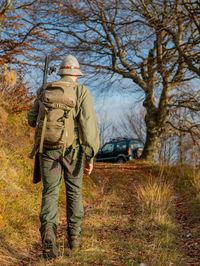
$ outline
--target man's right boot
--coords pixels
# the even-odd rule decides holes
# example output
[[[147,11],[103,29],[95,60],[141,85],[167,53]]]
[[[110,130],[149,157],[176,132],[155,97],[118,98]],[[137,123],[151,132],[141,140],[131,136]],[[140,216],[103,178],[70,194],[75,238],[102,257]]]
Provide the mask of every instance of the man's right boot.
[[[65,255],[68,255],[69,254],[69,250],[76,251],[78,251],[79,250],[81,245],[80,236],[70,235],[68,233],[68,235],[65,240],[64,245]]]
[[[48,260],[54,259],[54,258],[58,257],[58,249],[56,243],[56,238],[54,230],[51,228],[47,228],[45,231],[42,241],[43,253],[44,258]]]
[[[74,236],[76,235],[72,236],[74,235],[69,235],[68,237],[69,245],[70,249],[74,251],[78,251],[80,248],[81,241],[80,240],[80,236]]]

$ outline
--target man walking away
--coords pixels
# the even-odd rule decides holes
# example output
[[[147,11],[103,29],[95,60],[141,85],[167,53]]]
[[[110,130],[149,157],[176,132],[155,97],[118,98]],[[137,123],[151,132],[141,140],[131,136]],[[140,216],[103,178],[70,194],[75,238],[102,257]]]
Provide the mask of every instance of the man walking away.
[[[39,157],[40,171],[43,184],[41,212],[40,213],[40,230],[43,248],[43,254],[46,259],[51,259],[58,256],[58,250],[56,244],[56,237],[59,190],[62,172],[63,170],[66,189],[67,215],[67,221],[66,236],[69,247],[72,250],[80,248],[80,244],[81,222],[84,214],[81,194],[82,186],[83,172],[90,174],[93,169],[93,159],[99,147],[99,137],[94,109],[90,93],[86,87],[77,83],[78,77],[83,75],[80,69],[78,60],[73,55],[67,55],[63,60],[60,66],[59,73],[61,80],[47,84],[45,88],[39,90],[35,101],[32,107],[28,113],[28,122],[30,126],[36,128],[35,139],[35,146],[36,152],[39,152]]]

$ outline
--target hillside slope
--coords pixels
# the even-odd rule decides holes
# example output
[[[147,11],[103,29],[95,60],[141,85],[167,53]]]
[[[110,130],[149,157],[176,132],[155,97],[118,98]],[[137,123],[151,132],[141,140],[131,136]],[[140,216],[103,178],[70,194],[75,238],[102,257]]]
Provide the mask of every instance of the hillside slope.
[[[83,222],[82,249],[78,252],[63,255],[63,242],[65,233],[65,196],[63,184],[60,195],[60,210],[58,232],[58,241],[60,252],[60,257],[54,261],[47,263],[49,265],[138,265],[142,263],[153,266],[178,265],[200,265],[200,226],[199,217],[200,187],[200,177],[199,170],[192,170],[184,166],[171,168],[159,165],[153,165],[140,161],[133,161],[126,164],[112,164],[96,163],[91,177],[85,176],[83,190],[85,210],[85,218]],[[0,199],[1,203],[0,218],[0,265],[47,265],[42,258],[42,252],[38,229],[39,223],[38,216],[41,198],[41,185],[32,185],[32,172],[33,162],[28,159],[33,133],[27,125],[25,114],[21,114],[17,116],[7,116],[5,112],[4,123],[1,133],[0,152],[1,167],[0,172]]]

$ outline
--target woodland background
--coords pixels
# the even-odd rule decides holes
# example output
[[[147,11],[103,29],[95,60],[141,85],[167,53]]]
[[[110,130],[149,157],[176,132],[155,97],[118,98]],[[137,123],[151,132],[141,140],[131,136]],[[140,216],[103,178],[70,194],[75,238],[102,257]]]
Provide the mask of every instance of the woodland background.
[[[0,265],[45,265],[41,257],[41,249],[38,229],[39,223],[38,219],[41,197],[41,184],[35,186],[31,185],[32,180],[33,162],[27,158],[32,146],[34,132],[28,127],[26,114],[34,99],[36,90],[41,84],[45,56],[50,53],[52,60],[51,64],[58,66],[64,55],[69,53],[75,55],[79,60],[85,76],[81,81],[89,86],[94,96],[98,118],[102,145],[112,137],[137,137],[145,142],[143,157],[140,161],[132,161],[126,165],[95,164],[95,169],[91,177],[86,176],[84,180],[84,204],[87,211],[83,226],[83,248],[79,253],[65,257],[62,252],[65,223],[65,204],[64,187],[61,188],[58,240],[62,257],[48,265],[117,265],[138,265],[142,263],[153,266],[162,265],[200,265],[200,233],[199,214],[200,186],[199,164],[200,160],[200,84],[199,80],[200,70],[200,5],[198,1],[190,0],[147,0],[105,1],[97,0],[67,1],[25,0],[18,1],[2,0],[0,4],[0,126],[0,199],[1,203],[0,216]],[[120,111],[121,105],[114,109],[110,106],[102,110],[97,104],[99,100],[115,99],[122,100],[124,94],[133,97],[133,105]],[[111,112],[120,114],[120,119],[111,119]]]

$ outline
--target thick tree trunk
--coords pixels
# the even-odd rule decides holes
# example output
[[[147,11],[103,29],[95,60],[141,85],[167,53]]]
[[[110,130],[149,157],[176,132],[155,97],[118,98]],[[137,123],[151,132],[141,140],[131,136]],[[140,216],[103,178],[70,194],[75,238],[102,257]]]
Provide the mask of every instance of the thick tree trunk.
[[[143,105],[146,109],[147,114],[146,112],[145,121],[147,130],[146,141],[142,157],[143,158],[150,161],[155,161],[158,155],[161,144],[161,140],[160,142],[161,136],[165,130],[165,124],[167,116],[167,108],[166,99],[163,104],[162,97],[163,96],[167,97],[166,96],[166,94],[161,96],[160,103],[158,107],[156,105],[154,101],[154,98],[152,94],[147,94],[144,102]]]
[[[156,155],[157,157],[160,147],[160,137],[156,130],[156,126],[155,129],[147,129],[146,141],[144,149],[142,156],[142,158],[152,162],[156,160]]]

